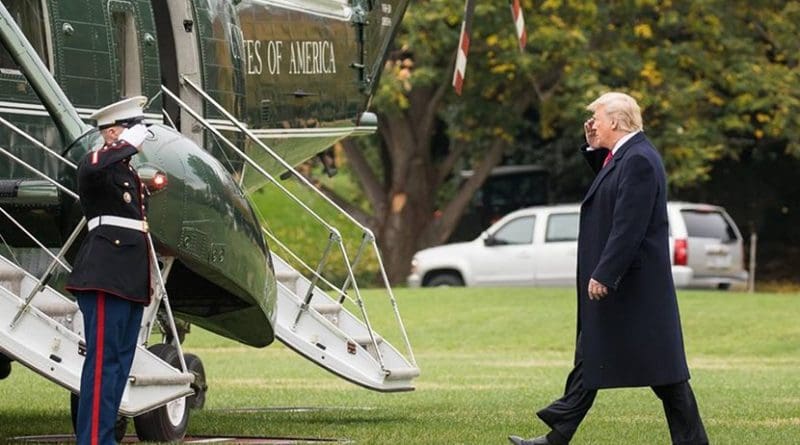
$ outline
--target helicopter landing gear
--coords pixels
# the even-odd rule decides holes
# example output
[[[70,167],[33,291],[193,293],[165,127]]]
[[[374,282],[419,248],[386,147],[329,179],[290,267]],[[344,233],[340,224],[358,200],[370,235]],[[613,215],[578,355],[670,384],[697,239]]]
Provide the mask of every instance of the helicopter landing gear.
[[[11,360],[6,356],[0,353],[0,380],[7,378],[11,372]]]
[[[203,409],[205,402],[207,389],[208,389],[204,367],[202,362],[198,356],[187,352],[184,357],[188,371],[195,375],[195,382],[191,385],[196,394],[187,397],[187,403],[190,409],[195,410]]]
[[[134,422],[137,436],[141,441],[164,442],[173,442],[180,441],[185,435],[188,425],[189,412],[190,408],[187,397],[182,397],[141,415],[134,417]],[[150,347],[149,351],[174,367],[180,369],[180,361],[177,348],[170,344],[157,344]]]

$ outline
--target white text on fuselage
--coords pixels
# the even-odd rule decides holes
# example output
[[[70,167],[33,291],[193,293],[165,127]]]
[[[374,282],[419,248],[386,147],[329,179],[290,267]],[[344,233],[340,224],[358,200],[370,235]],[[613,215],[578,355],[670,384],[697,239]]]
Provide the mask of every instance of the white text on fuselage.
[[[282,71],[294,75],[329,74],[336,74],[336,63],[333,42],[324,40],[320,41],[296,41],[288,42],[271,40],[267,41],[255,40],[243,40],[246,52],[247,73],[251,75],[260,75],[265,72],[271,75],[279,75]]]

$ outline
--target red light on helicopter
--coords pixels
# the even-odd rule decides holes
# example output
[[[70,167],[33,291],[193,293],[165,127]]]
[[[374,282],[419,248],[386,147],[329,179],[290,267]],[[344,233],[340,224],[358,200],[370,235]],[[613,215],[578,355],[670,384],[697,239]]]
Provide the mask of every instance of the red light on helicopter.
[[[167,177],[168,176],[163,173],[160,172],[153,176],[153,180],[152,180],[154,192],[156,190],[160,190],[167,186]]]

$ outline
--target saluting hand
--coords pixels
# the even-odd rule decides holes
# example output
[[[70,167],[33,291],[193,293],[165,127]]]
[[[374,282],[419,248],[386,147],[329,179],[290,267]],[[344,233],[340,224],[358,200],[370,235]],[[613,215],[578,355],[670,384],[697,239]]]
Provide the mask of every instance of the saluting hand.
[[[600,300],[608,295],[608,289],[605,285],[594,279],[590,277],[588,288],[589,300]]]
[[[584,126],[585,136],[587,144],[592,148],[599,148],[598,145],[597,135],[596,131],[593,127],[594,121],[593,117],[584,122]]]
[[[138,151],[141,151],[142,145],[148,133],[146,126],[142,124],[138,124],[126,129],[120,134],[119,139],[124,140],[133,146],[137,148]]]

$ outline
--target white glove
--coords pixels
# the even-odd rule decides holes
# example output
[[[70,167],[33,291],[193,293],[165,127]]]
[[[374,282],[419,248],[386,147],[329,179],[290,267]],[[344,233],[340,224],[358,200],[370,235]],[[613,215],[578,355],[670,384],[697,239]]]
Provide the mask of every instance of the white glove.
[[[141,124],[138,124],[133,126],[122,131],[119,137],[119,139],[127,142],[138,149],[141,145],[145,139],[148,134],[148,131],[145,125]]]

